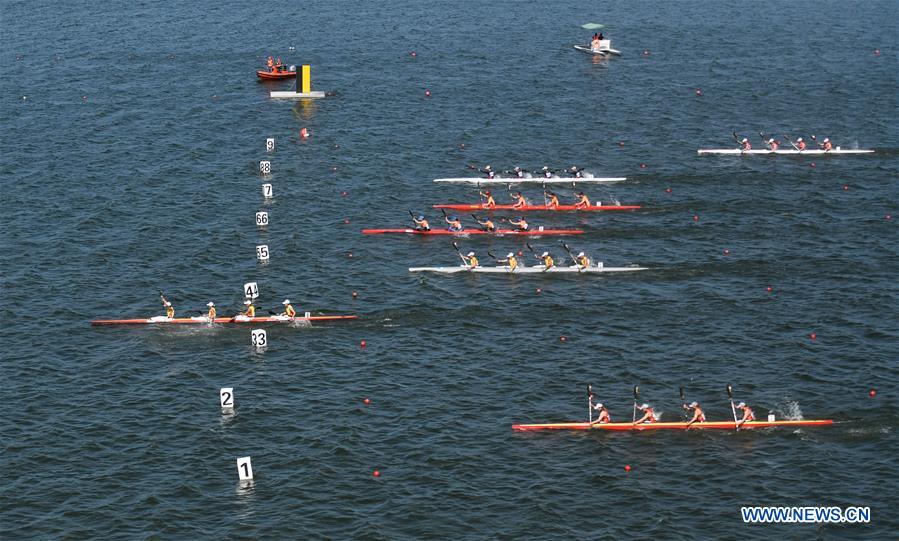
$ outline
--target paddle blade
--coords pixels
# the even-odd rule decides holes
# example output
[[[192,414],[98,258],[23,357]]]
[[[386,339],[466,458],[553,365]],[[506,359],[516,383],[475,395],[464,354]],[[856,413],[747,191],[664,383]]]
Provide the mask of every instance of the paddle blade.
[[[456,242],[452,242],[452,245],[456,251],[459,251],[459,248]]]
[[[491,251],[487,251],[488,256],[495,260],[498,259]]]
[[[679,388],[679,394],[681,401],[685,401],[685,394],[684,387],[682,386],[680,387]]]
[[[587,392],[588,398],[593,397],[592,387],[591,385],[587,385]]]
[[[733,396],[733,389],[731,384],[727,384],[726,389],[728,395],[732,400]]]
[[[636,401],[639,397],[639,386],[634,385],[633,392],[634,398]]]

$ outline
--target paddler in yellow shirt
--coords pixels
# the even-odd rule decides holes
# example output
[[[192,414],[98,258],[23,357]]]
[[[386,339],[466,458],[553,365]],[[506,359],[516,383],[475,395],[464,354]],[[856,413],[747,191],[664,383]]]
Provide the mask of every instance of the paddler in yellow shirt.
[[[206,316],[210,321],[214,321],[216,317],[217,312],[215,306],[213,302],[209,302],[208,304],[207,302],[208,311]]]
[[[576,264],[582,268],[586,268],[591,264],[589,259],[583,251],[580,251],[575,258]]]
[[[474,252],[472,250],[465,255],[462,256],[465,265],[470,268],[475,268],[479,267],[479,262]]]
[[[545,267],[545,271],[551,269],[554,265],[554,259],[550,256],[549,252],[544,251],[537,259],[540,259]]]
[[[284,311],[278,315],[286,316],[291,318],[296,317],[296,312],[294,308],[293,308],[289,299],[285,299],[282,303],[284,306]]]
[[[239,313],[240,316],[244,316],[250,318],[255,318],[255,309],[252,300],[248,299],[244,301],[245,310]]]
[[[506,258],[496,261],[499,263],[506,263],[509,267],[509,272],[514,272],[518,266],[518,262],[516,257],[514,253],[511,252],[507,254]]]
[[[166,311],[166,317],[172,320],[175,316],[175,311],[173,307],[171,302],[167,300],[160,291],[160,297],[164,307]]]

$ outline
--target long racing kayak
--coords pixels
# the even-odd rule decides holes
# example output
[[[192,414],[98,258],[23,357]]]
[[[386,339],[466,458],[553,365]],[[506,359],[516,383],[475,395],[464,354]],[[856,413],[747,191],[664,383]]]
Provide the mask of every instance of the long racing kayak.
[[[841,149],[837,148],[832,150],[827,151],[819,149],[808,149],[804,150],[788,149],[770,150],[766,149],[748,150],[744,151],[740,149],[701,149],[697,150],[698,155],[742,155],[746,154],[753,155],[843,155],[874,154],[875,150],[855,150]]]
[[[214,324],[265,323],[279,323],[329,321],[358,319],[357,315],[335,315],[333,316],[320,316],[298,317],[277,316],[255,317],[251,318],[243,316],[227,317],[215,317]],[[164,325],[187,324],[208,324],[213,323],[208,317],[203,316],[186,318],[168,318],[164,316],[155,316],[147,319],[130,319],[96,320],[91,321],[91,326],[128,325],[136,325],[153,324]]]
[[[497,205],[489,207],[484,204],[437,204],[432,207],[438,209],[449,209],[463,211],[485,210],[489,211],[494,210],[542,211],[633,211],[641,208],[641,205],[594,205],[583,207],[579,207],[575,205],[559,205],[555,206],[543,205],[528,205],[517,207],[511,205]]]
[[[465,266],[451,267],[415,267],[409,268],[409,272],[430,272],[447,274],[464,273],[490,273],[513,274],[557,274],[561,273],[582,274],[629,272],[648,270],[644,267],[617,267],[593,266],[584,268],[579,266],[555,267],[548,269],[541,265],[531,267],[519,266],[513,271],[508,266],[486,267],[469,267]]]
[[[689,422],[665,422],[645,423],[636,425],[626,422],[595,424],[580,422],[574,423],[522,424],[512,424],[513,431],[566,430],[597,430],[620,431],[671,430],[685,430]],[[825,420],[770,421],[749,421],[739,426],[739,430],[779,427],[826,426],[833,424],[833,420],[827,419]],[[714,422],[694,423],[690,426],[690,430],[699,429],[735,430],[737,424],[733,421],[712,421]]]
[[[542,177],[520,178],[495,178],[491,179],[475,177],[460,177],[458,178],[440,178],[434,179],[434,182],[440,183],[475,184],[484,186],[526,183],[548,184],[587,183],[618,182],[626,181],[627,177],[591,177],[577,178],[573,177],[563,178],[558,177],[548,178]]]
[[[460,231],[451,231],[444,229],[434,229],[426,231],[409,228],[400,229],[397,228],[393,229],[363,229],[361,233],[366,235],[396,233],[402,234],[427,235],[451,235],[455,236],[474,235],[489,235],[502,236],[509,235],[530,236],[553,235],[576,235],[583,234],[585,231],[578,229],[547,229],[537,228],[523,231],[508,229],[491,231],[491,232],[479,229],[464,229]]]

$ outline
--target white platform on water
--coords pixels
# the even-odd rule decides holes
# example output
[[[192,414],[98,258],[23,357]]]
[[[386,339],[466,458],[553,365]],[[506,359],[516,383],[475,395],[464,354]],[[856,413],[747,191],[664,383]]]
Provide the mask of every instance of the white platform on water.
[[[292,99],[315,98],[325,98],[325,92],[321,91],[312,91],[308,93],[300,93],[293,91],[270,91],[270,97],[274,99]]]

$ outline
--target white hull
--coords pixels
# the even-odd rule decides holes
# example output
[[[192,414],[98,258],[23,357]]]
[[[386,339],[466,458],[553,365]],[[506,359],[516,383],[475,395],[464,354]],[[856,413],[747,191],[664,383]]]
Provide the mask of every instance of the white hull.
[[[738,149],[700,149],[696,152],[700,155],[742,155],[746,154],[753,155],[840,155],[867,154],[873,154],[875,150],[856,150],[840,149],[838,148],[828,151],[817,149],[808,149],[800,151],[793,149],[780,149],[775,151],[766,149],[756,149],[745,151]]]
[[[579,45],[574,45],[573,48],[580,51],[590,54],[602,56],[604,57],[610,54],[614,55],[621,56],[621,51],[609,48],[602,48],[598,51],[593,51],[589,46]]]
[[[553,267],[548,270],[541,265],[537,266],[527,267],[519,266],[512,272],[508,266],[488,267],[479,267],[473,268],[461,266],[455,267],[417,267],[409,268],[409,272],[431,272],[447,274],[462,273],[490,273],[513,274],[558,274],[563,273],[580,274],[608,273],[641,271],[649,269],[642,267],[605,267],[593,266],[585,268],[572,266],[564,267]]]
[[[459,178],[442,178],[434,179],[434,182],[443,183],[489,185],[502,185],[524,183],[553,184],[590,183],[613,182],[618,182],[627,181],[626,177],[589,177],[579,178],[569,177],[565,178],[557,177],[548,178],[542,177],[514,178],[495,178],[491,179],[474,177],[461,177]]]

